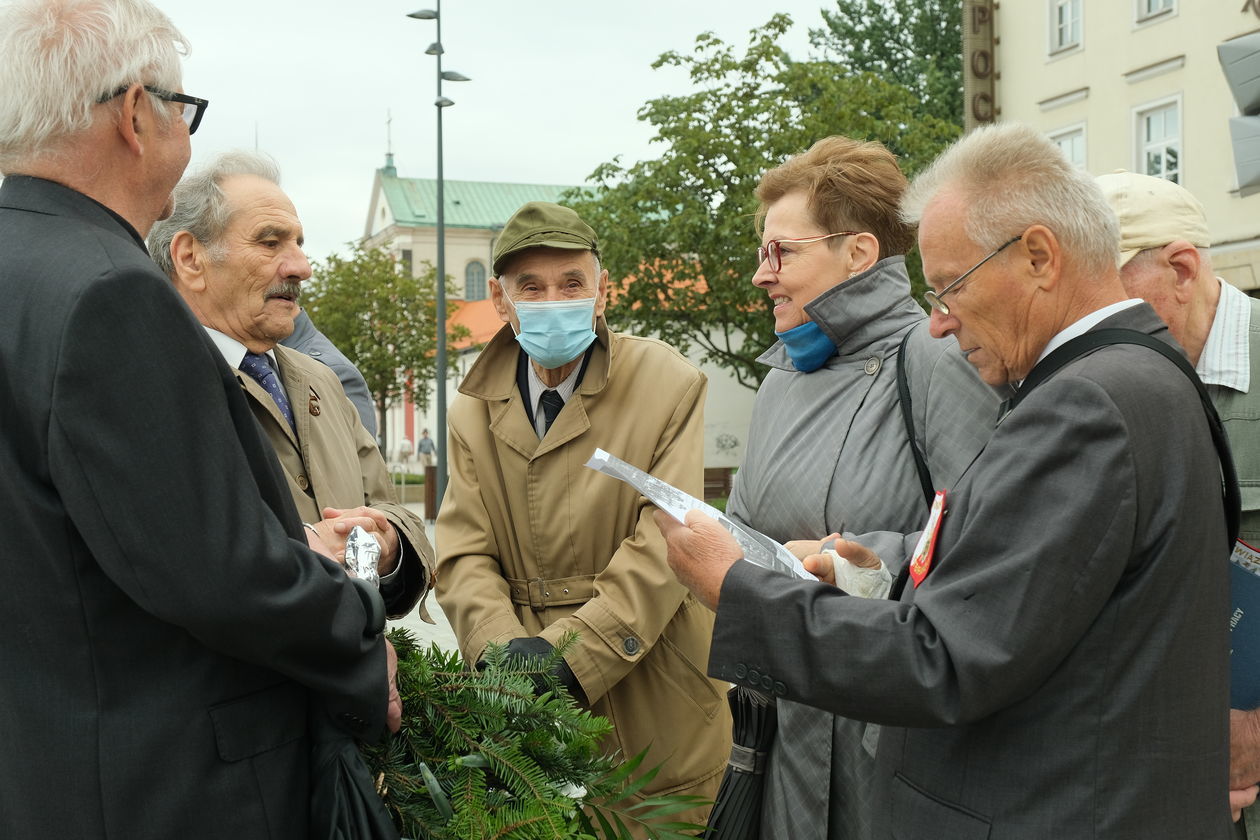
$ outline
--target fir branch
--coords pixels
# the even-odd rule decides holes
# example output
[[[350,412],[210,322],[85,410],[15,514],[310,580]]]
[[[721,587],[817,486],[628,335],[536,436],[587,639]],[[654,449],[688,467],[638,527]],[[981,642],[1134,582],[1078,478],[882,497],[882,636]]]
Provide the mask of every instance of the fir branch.
[[[698,797],[674,795],[628,800],[655,776],[656,768],[637,775],[644,753],[624,761],[601,753],[600,742],[612,729],[608,721],[579,707],[554,678],[555,666],[577,640],[575,632],[562,637],[551,656],[526,660],[507,656],[503,646],[490,646],[484,657],[485,669],[467,669],[457,654],[434,647],[422,651],[409,631],[398,627],[388,634],[398,654],[398,684],[404,707],[403,730],[381,744],[361,748],[383,798],[402,834],[415,840],[629,840],[631,826],[645,827],[650,837],[675,840],[704,829],[700,826],[664,820],[703,801]],[[536,682],[551,689],[536,697]]]

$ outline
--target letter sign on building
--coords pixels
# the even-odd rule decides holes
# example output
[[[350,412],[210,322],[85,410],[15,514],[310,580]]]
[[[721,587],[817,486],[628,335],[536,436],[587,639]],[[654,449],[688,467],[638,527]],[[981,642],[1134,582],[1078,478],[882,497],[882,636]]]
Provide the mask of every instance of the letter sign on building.
[[[978,126],[994,122],[998,111],[995,102],[995,81],[997,77],[994,54],[993,18],[995,3],[991,0],[964,0],[962,21],[964,82],[964,128],[968,131]]]

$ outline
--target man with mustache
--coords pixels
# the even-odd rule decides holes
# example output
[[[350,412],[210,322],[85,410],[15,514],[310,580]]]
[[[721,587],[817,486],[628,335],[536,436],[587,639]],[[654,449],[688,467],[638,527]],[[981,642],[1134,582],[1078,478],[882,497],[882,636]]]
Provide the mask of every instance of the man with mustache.
[[[433,554],[421,519],[396,501],[385,463],[334,372],[304,354],[278,344],[293,331],[301,285],[312,273],[302,249],[303,231],[293,205],[278,185],[279,173],[271,159],[254,153],[236,152],[219,156],[200,172],[184,179],[174,191],[176,212],[153,228],[148,248],[232,368],[280,462],[300,516],[340,557],[349,529],[360,524],[373,533],[381,547],[378,568],[388,616],[399,617],[410,611],[427,591],[432,580]]]

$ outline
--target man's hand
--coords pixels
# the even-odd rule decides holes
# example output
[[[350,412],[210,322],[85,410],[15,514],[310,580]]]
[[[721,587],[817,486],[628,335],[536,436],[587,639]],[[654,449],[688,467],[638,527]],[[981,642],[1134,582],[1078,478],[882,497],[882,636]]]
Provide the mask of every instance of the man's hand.
[[[679,580],[702,603],[716,612],[722,583],[731,566],[743,556],[742,550],[731,535],[714,519],[698,511],[687,512],[685,525],[658,509],[654,514],[655,521],[665,538],[668,549],[667,560]]]
[[[1260,781],[1260,710],[1243,711],[1230,709],[1230,772],[1229,783],[1231,790],[1242,790]]]
[[[397,656],[394,648],[389,640],[385,638],[387,665],[387,675],[389,687],[386,724],[390,732],[395,733],[400,730],[402,718],[402,703],[397,684]]]
[[[327,544],[317,526],[313,525],[307,525],[304,529],[309,549],[310,548],[317,553],[337,562],[335,553]]]
[[[397,568],[399,553],[399,538],[396,531],[383,512],[366,506],[351,509],[324,508],[321,513],[323,520],[315,525],[320,535],[334,552],[334,559],[344,564],[345,542],[351,530],[356,526],[361,526],[375,537],[381,548],[378,564],[378,574],[385,576]]]
[[[1240,790],[1231,790],[1229,794],[1230,805],[1233,822],[1237,823],[1241,817],[1242,810],[1254,804],[1257,798],[1257,793],[1260,792],[1260,786],[1254,785]]]

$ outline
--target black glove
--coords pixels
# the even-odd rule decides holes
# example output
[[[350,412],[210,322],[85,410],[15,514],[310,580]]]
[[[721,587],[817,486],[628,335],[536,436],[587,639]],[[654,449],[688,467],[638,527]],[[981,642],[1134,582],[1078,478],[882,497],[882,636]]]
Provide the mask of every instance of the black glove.
[[[511,640],[506,647],[507,657],[516,657],[524,660],[537,659],[544,660],[553,655],[554,647],[550,642],[540,637],[525,637]],[[587,705],[585,694],[572,670],[561,658],[550,673],[570,695],[581,705]],[[541,694],[552,689],[544,674],[531,674],[536,694]],[[485,667],[484,659],[476,664],[479,670]]]

